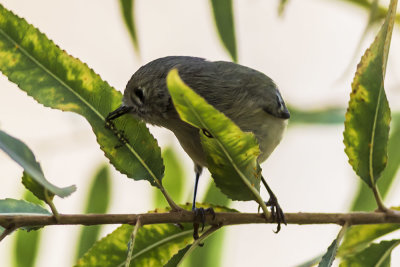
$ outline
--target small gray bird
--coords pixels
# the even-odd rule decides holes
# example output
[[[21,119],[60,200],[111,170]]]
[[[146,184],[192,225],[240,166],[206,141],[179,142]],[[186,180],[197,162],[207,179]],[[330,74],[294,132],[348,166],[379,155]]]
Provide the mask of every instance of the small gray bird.
[[[198,214],[195,205],[198,181],[203,167],[207,167],[206,157],[200,142],[200,137],[198,129],[181,120],[173,104],[166,85],[166,77],[171,69],[177,68],[182,80],[210,104],[223,113],[239,126],[242,131],[254,133],[258,141],[261,153],[258,158],[259,163],[265,161],[280,142],[290,114],[275,83],[267,76],[260,72],[244,66],[230,62],[220,61],[211,62],[201,58],[184,56],[170,56],[157,59],[141,67],[133,75],[129,81],[124,92],[123,103],[119,108],[108,115],[107,120],[112,120],[126,113],[153,125],[164,127],[172,131],[175,135],[183,148],[194,162],[196,176],[194,196],[192,209]],[[264,178],[262,178],[263,183],[270,195],[270,200],[266,203],[272,207],[272,213],[276,218],[279,231],[280,223],[284,221],[283,213],[279,206],[276,198],[266,183]],[[204,210],[200,209],[200,213],[204,214]]]

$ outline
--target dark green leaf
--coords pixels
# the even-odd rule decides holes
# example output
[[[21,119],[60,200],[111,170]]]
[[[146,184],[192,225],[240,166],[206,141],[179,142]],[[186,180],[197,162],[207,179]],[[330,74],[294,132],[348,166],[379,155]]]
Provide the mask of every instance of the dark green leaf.
[[[184,177],[183,169],[179,161],[175,152],[172,148],[167,148],[163,150],[162,156],[164,161],[165,167],[165,174],[163,180],[163,185],[166,190],[174,201],[178,203],[182,203],[185,194],[184,190],[187,177]],[[158,190],[154,190],[154,202],[156,207],[164,207],[168,205],[168,204],[161,192]]]
[[[237,51],[236,42],[234,21],[233,8],[232,0],[211,0],[212,7],[214,19],[218,32],[220,38],[225,48],[228,52],[234,62],[237,62]]]
[[[200,129],[201,140],[203,148],[207,155],[208,168],[212,174],[214,180],[216,184],[221,190],[225,194],[230,198],[236,200],[256,200],[262,207],[265,213],[269,213],[259,193],[261,174],[261,169],[257,161],[257,158],[260,152],[256,139],[252,133],[245,133],[227,117],[209,104],[203,98],[198,95],[181,80],[176,69],[174,69],[167,75],[167,85],[175,106],[182,120]]]
[[[85,214],[94,213],[106,213],[109,205],[110,200],[111,184],[110,171],[108,165],[103,164],[97,171],[93,178],[92,183],[90,187],[86,204]],[[99,225],[95,225],[91,226],[86,226],[82,227],[80,235],[78,247],[76,255],[76,259],[79,259],[91,247],[99,237],[101,226]]]
[[[136,121],[130,116],[124,116],[115,121],[115,127],[109,125],[112,130],[105,128],[105,117],[121,104],[122,95],[99,77],[96,73],[85,64],[63,51],[37,29],[0,5],[0,69],[2,73],[40,103],[48,107],[77,113],[85,117],[91,125],[100,146],[117,170],[136,180],[146,179],[154,186],[160,186],[164,170],[160,150],[155,139],[150,133],[144,123]]]
[[[390,241],[383,241],[379,243],[373,243],[367,248],[349,257],[345,257],[342,261],[339,266],[342,267],[390,267],[391,252],[396,246],[400,244],[400,240],[392,240]]]
[[[52,214],[42,207],[36,204],[32,203],[22,200],[18,200],[7,198],[5,199],[0,199],[0,214],[5,215],[25,215],[29,214],[42,215],[50,215]],[[23,227],[19,229],[30,230],[34,230],[38,228],[36,227]]]
[[[389,133],[390,115],[390,111],[384,88],[384,79],[386,71],[386,66],[394,20],[394,16],[396,8],[395,4],[391,4],[387,19],[378,34],[375,40],[367,50],[363,56],[357,68],[357,72],[352,83],[352,89],[348,109],[346,115],[344,137],[345,151],[349,158],[349,162],[357,174],[371,187],[375,187],[376,182],[387,164],[387,144]]]
[[[63,188],[58,187],[52,184],[46,180],[42,171],[40,164],[36,160],[34,155],[30,149],[24,143],[0,130],[0,148],[5,152],[28,173],[32,179],[31,184],[33,184],[35,188],[42,192],[43,192],[43,188],[47,189],[48,191],[61,197],[65,197],[69,195],[76,190],[76,186],[71,186]],[[1,37],[1,30],[0,35]]]
[[[167,264],[164,265],[164,267],[174,267],[178,266],[178,265],[181,261],[190,248],[192,246],[190,245],[189,245],[182,249],[169,260]],[[208,266],[206,265],[201,265],[204,266]],[[190,266],[192,266],[191,264]],[[216,266],[218,266],[217,264]]]
[[[348,228],[348,224],[346,223],[341,229],[338,234],[336,238],[331,244],[328,248],[326,253],[323,255],[321,260],[318,266],[321,267],[328,267],[332,266],[336,256],[338,248],[345,233]]]
[[[139,52],[139,46],[136,31],[134,15],[134,0],[119,0],[120,4],[120,6],[123,17],[124,22],[128,30],[136,52]]]
[[[46,202],[47,202],[46,197],[46,189],[34,179],[33,179],[31,175],[24,171],[23,174],[22,178],[22,182],[26,189],[33,193],[37,198]],[[50,193],[52,192],[47,191],[48,198],[51,200],[54,198],[54,194]]]
[[[15,235],[17,236],[14,240],[13,266],[20,267],[31,267],[35,266],[35,262],[37,257],[41,235],[41,231],[17,231]],[[30,191],[26,191],[25,194],[24,199],[29,202],[40,205],[44,203],[34,196]]]

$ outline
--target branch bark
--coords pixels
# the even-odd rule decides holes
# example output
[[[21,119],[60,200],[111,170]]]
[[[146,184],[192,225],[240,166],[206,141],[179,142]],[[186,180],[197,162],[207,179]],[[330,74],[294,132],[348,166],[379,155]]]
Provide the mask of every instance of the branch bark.
[[[190,211],[181,210],[165,213],[125,214],[59,214],[57,221],[54,216],[40,215],[0,215],[0,225],[7,229],[29,226],[64,225],[87,225],[110,224],[130,224],[135,225],[140,216],[141,225],[168,223],[189,223],[194,221],[194,214]],[[388,212],[364,212],[342,213],[285,213],[287,224],[296,224],[300,225],[309,224],[333,224],[344,225],[347,221],[348,225],[367,224],[400,223],[400,212],[391,210]],[[225,226],[226,225],[249,224],[276,223],[271,219],[265,219],[264,214],[254,213],[221,212],[216,214],[214,221],[211,215],[206,216],[206,224]]]

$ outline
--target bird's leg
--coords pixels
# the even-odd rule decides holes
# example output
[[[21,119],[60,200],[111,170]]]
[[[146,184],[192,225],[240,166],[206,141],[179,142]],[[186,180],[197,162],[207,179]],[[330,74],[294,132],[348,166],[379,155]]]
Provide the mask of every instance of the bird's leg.
[[[261,176],[261,179],[263,184],[268,192],[270,199],[266,202],[265,203],[266,205],[271,207],[271,213],[272,217],[277,223],[277,229],[275,233],[279,232],[281,228],[281,223],[287,224],[286,221],[283,211],[280,206],[278,202],[277,198],[268,185],[265,180],[263,176]]]
[[[204,229],[206,216],[207,213],[212,215],[214,220],[215,216],[215,213],[213,209],[214,208],[206,208],[208,209],[200,208],[196,208],[196,200],[198,185],[199,179],[202,171],[202,167],[196,164],[195,167],[195,176],[196,174],[195,181],[194,194],[193,199],[192,210],[194,213],[195,217],[193,225],[194,229],[193,236],[196,241],[199,237],[199,233],[198,229],[201,222],[202,226],[201,231],[205,230]]]

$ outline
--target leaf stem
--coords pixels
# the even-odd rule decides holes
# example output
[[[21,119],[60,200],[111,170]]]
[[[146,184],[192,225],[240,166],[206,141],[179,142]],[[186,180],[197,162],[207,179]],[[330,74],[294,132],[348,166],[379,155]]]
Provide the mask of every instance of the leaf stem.
[[[59,214],[53,202],[51,197],[50,197],[47,189],[45,187],[44,191],[45,199],[46,202],[49,206],[52,212],[54,217],[57,222],[59,221]]]
[[[378,206],[378,211],[387,212],[389,210],[384,204],[381,196],[376,184],[374,186],[373,184],[372,190],[374,194],[375,199]]]

